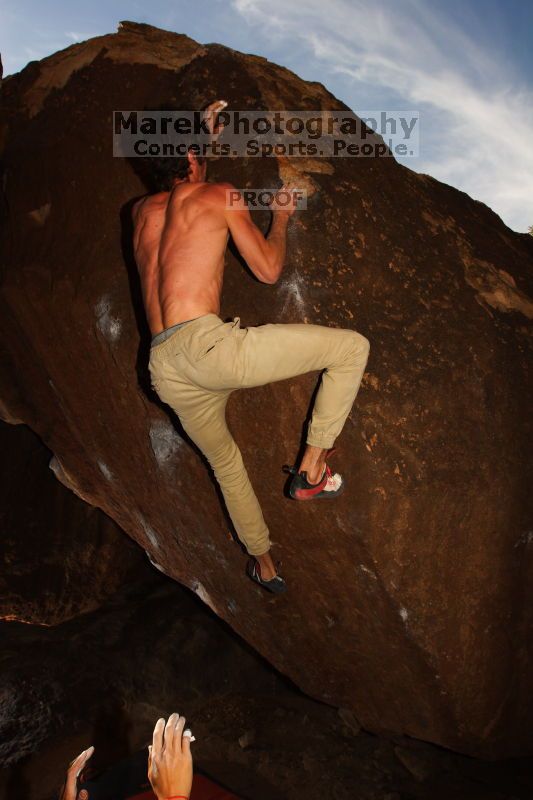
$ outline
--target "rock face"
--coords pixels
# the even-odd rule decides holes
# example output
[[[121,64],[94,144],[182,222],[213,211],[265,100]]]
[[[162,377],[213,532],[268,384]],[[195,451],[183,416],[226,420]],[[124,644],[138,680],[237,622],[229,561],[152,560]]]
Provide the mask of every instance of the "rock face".
[[[153,572],[142,550],[129,540],[113,521],[98,509],[83,502],[64,487],[54,476],[55,459],[34,433],[24,425],[8,425],[0,422],[0,455],[3,478],[0,488],[2,531],[0,542],[0,619],[42,625],[54,625],[97,608],[121,586],[146,577]]]
[[[358,329],[372,342],[368,370],[355,408],[339,441],[339,461],[350,488],[333,506],[301,506],[285,498],[283,464],[294,461],[317,374],[231,395],[227,414],[260,500],[291,591],[281,598],[269,598],[245,578],[242,551],[232,540],[216,486],[203,460],[182,433],[178,422],[151,392],[147,368],[149,339],[130,242],[128,201],[145,190],[129,163],[111,153],[111,111],[150,107],[200,108],[210,98],[226,97],[230,108],[343,109],[321,85],[305,81],[264,59],[127,22],[117,33],[68,48],[4,81],[2,123],[4,178],[0,328],[4,351],[0,369],[2,418],[27,423],[55,454],[57,478],[87,502],[104,510],[172,577],[192,589],[258,651],[309,694],[354,712],[366,729],[404,733],[473,754],[499,756],[525,753],[531,745],[531,549],[533,544],[528,439],[532,388],[526,371],[531,349],[533,238],[510,231],[490,209],[461,192],[388,159],[332,159],[328,162],[221,159],[211,164],[211,179],[269,187],[296,170],[317,188],[307,208],[290,225],[288,266],[279,282],[269,287],[256,281],[229,255],[220,316],[241,316],[241,325],[302,321]]]

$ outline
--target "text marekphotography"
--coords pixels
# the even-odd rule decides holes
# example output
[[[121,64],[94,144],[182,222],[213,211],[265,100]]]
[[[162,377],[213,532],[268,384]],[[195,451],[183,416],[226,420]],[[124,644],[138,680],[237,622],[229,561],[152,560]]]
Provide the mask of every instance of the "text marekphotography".
[[[419,112],[362,111],[357,115],[342,111],[223,111],[218,116],[218,122],[224,126],[219,134],[212,134],[208,128],[202,111],[126,110],[113,112],[113,154],[117,157],[170,157],[185,156],[190,148],[198,155],[206,157],[257,157],[282,156],[315,158],[326,157],[413,157],[419,155]]]

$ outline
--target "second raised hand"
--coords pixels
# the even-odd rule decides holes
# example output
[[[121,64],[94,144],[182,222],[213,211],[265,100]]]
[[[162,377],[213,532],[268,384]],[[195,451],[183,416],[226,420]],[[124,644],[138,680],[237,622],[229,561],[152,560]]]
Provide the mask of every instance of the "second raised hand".
[[[227,101],[220,99],[208,105],[203,114],[203,119],[212,135],[219,136],[224,127],[224,124],[217,121],[218,114],[228,105]]]

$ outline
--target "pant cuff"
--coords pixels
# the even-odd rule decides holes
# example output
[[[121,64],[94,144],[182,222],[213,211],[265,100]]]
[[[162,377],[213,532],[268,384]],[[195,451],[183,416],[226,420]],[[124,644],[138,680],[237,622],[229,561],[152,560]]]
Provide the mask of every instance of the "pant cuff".
[[[271,547],[271,543],[269,539],[267,539],[266,543],[260,546],[246,547],[247,551],[250,556],[255,557],[265,555],[270,551]]]
[[[306,444],[317,447],[325,449],[329,449],[333,447],[335,441],[335,437],[331,437],[316,435],[308,435],[306,439]]]

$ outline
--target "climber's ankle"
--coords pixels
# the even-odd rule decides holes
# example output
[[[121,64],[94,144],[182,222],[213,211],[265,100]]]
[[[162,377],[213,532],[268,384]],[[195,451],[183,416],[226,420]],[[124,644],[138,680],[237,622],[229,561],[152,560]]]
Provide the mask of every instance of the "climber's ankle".
[[[325,471],[326,457],[329,450],[308,444],[302,458],[298,471],[300,473],[307,472],[307,481],[312,484],[319,483]]]
[[[270,580],[276,576],[277,572],[269,551],[268,550],[265,554],[256,556],[255,557],[260,566],[261,576],[263,580]]]

